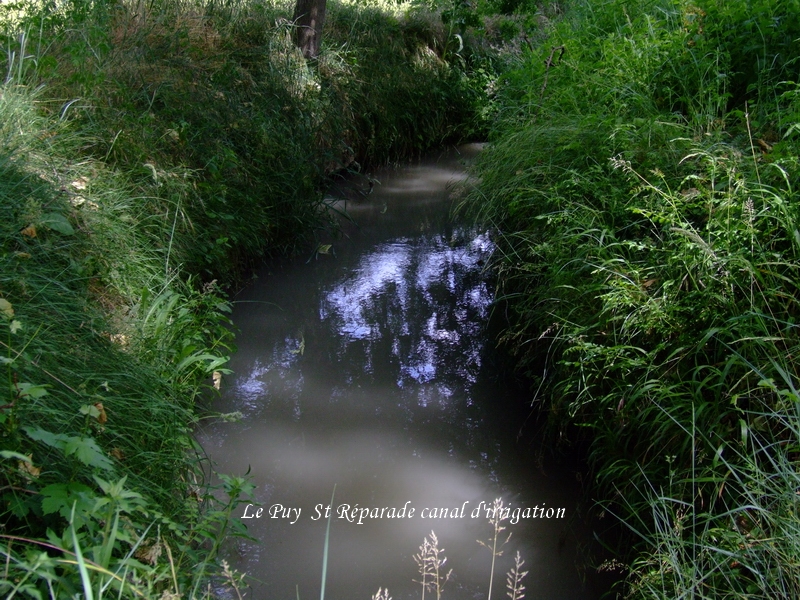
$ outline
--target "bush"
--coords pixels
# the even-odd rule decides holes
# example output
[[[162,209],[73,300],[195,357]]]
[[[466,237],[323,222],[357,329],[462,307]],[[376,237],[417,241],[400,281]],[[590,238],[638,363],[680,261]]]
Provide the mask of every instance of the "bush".
[[[536,389],[532,402],[548,415],[552,434],[586,442],[601,509],[622,519],[641,542],[627,559],[631,569],[627,594],[633,597],[730,597],[734,593],[766,598],[796,594],[793,547],[769,543],[773,535],[793,535],[791,489],[796,483],[790,465],[797,455],[798,415],[794,401],[797,373],[798,254],[797,167],[795,82],[788,50],[796,37],[793,17],[772,19],[770,31],[746,47],[736,32],[765,28],[760,18],[751,21],[750,4],[705,2],[702,7],[676,2],[574,4],[545,43],[505,77],[503,118],[477,168],[482,184],[467,203],[474,214],[500,230],[499,297],[511,319],[501,338]],[[738,70],[754,56],[768,57],[756,70]]]

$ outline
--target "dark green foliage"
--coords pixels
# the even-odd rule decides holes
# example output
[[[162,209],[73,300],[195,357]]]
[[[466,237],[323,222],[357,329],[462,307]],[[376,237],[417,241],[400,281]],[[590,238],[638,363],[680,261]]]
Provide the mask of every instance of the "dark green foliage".
[[[129,226],[135,212],[125,212],[128,190],[96,164],[70,162],[79,139],[61,124],[38,117],[26,93],[6,85],[0,97],[0,202],[5,217],[0,225],[0,280],[2,372],[6,390],[0,415],[3,544],[13,567],[0,582],[0,589],[36,596],[35,591],[57,597],[73,595],[77,583],[58,553],[29,559],[12,548],[15,535],[19,548],[76,550],[68,532],[58,538],[68,522],[95,567],[137,569],[124,558],[140,545],[172,544],[181,549],[174,562],[197,564],[199,544],[223,533],[245,483],[229,486],[230,502],[222,504],[202,482],[203,470],[186,462],[197,453],[191,434],[194,399],[202,382],[227,361],[231,335],[227,328],[227,304],[212,286],[198,293],[177,280],[170,285],[182,302],[170,312],[147,299],[145,288],[138,288],[144,312],[138,337],[134,310],[126,316],[131,322],[111,322],[113,304],[120,308],[131,285],[156,284],[156,274],[163,269],[163,253],[140,247],[140,233]],[[148,573],[152,592],[171,587],[165,569]],[[181,585],[189,585],[192,577],[179,565]],[[106,576],[94,575],[90,586],[100,586]],[[123,518],[124,532],[111,525]],[[158,320],[163,331],[151,331]],[[48,593],[44,581],[54,582]]]
[[[326,50],[318,61],[305,62],[291,43],[291,7],[267,3],[191,6],[151,3],[144,7],[122,4],[90,17],[83,15],[89,5],[77,1],[66,10],[82,27],[70,27],[63,14],[35,16],[27,26],[29,42],[34,31],[49,51],[35,64],[40,76],[57,73],[44,90],[50,98],[92,98],[52,107],[70,117],[73,127],[85,133],[86,153],[130,173],[140,173],[134,184],[157,189],[159,196],[167,196],[178,219],[170,253],[171,263],[211,277],[230,280],[255,258],[268,253],[297,251],[327,218],[319,189],[328,173],[357,162],[361,167],[417,155],[429,148],[475,135],[485,95],[487,69],[482,67],[475,82],[465,70],[444,60],[453,44],[435,15],[393,12],[381,6],[331,5],[323,38]],[[165,211],[148,199],[153,216]]]
[[[466,138],[485,128],[486,88],[495,76],[495,52],[460,44],[462,55],[437,12],[404,10],[395,4],[331,4],[319,60],[306,62],[292,43],[291,5],[272,2],[99,2],[72,0],[55,4],[3,3],[0,22],[7,40],[0,100],[0,365],[7,389],[0,402],[0,518],[5,569],[0,586],[3,594],[55,598],[111,594],[117,597],[209,597],[209,571],[236,588],[239,575],[213,565],[225,534],[245,535],[232,512],[250,488],[243,478],[213,475],[222,482],[214,488],[207,481],[207,468],[192,438],[196,398],[218,385],[233,347],[224,286],[240,281],[247,269],[265,256],[299,251],[332,219],[321,192],[333,172],[413,157],[432,147]]]
[[[502,339],[533,383],[535,405],[548,414],[552,434],[586,441],[601,507],[629,525],[640,541],[632,560],[628,591],[631,597],[793,597],[797,594],[796,501],[785,502],[797,487],[798,412],[797,377],[800,247],[797,181],[797,80],[792,59],[796,10],[779,18],[772,8],[743,2],[708,2],[691,5],[675,2],[575,2],[547,39],[506,76],[501,99],[503,118],[478,166],[482,184],[467,203],[471,210],[500,230],[499,294],[511,319]],[[743,37],[766,29],[770,30],[745,44]]]

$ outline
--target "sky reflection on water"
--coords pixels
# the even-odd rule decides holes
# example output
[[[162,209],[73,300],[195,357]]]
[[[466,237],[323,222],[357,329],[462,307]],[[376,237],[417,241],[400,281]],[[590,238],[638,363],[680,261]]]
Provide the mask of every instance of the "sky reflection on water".
[[[198,438],[221,472],[243,473],[250,467],[258,501],[266,507],[276,504],[302,509],[297,523],[265,518],[248,520],[249,531],[259,542],[238,542],[230,551],[229,560],[264,583],[253,590],[252,598],[294,598],[296,584],[303,599],[318,596],[325,520],[311,520],[316,504],[327,504],[335,483],[336,502],[366,507],[416,506],[416,519],[372,519],[361,525],[335,518],[331,528],[331,551],[326,597],[369,599],[379,586],[388,587],[394,600],[419,597],[420,588],[412,580],[419,577],[412,556],[433,528],[455,573],[444,598],[485,598],[490,556],[475,540],[489,537],[487,520],[467,516],[476,506],[500,496],[517,507],[543,506],[575,508],[575,489],[545,479],[533,469],[515,440],[518,424],[506,417],[514,407],[513,393],[499,387],[486,363],[485,329],[492,298],[484,266],[494,246],[486,232],[452,225],[448,219],[450,181],[463,181],[462,156],[453,153],[400,170],[375,174],[381,183],[363,203],[347,206],[359,226],[344,230],[349,238],[332,241],[336,253],[267,270],[238,297],[234,318],[240,330],[237,353],[216,410],[243,412],[240,423],[214,423],[198,433]],[[514,524],[494,596],[505,596],[504,577],[516,549],[525,557],[531,598],[592,598],[581,586],[569,522],[542,519]],[[422,519],[418,511],[432,507],[453,509],[467,505],[465,518]]]

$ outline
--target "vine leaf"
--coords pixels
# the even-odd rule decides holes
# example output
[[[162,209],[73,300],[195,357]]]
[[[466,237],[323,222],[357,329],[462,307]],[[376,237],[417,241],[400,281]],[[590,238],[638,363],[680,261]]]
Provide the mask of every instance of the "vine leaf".
[[[30,438],[62,451],[65,456],[75,455],[78,460],[86,465],[108,471],[113,471],[113,465],[111,461],[101,450],[94,439],[76,436],[69,436],[65,434],[56,434],[37,428],[27,427],[23,429]]]

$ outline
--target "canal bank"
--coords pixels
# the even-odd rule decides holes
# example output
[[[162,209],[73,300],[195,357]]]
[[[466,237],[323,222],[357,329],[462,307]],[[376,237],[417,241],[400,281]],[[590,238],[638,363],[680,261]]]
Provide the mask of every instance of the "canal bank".
[[[0,411],[0,516],[7,568],[0,582],[0,592],[59,598],[112,592],[119,597],[201,596],[211,574],[225,575],[214,553],[231,530],[227,518],[247,486],[240,478],[227,478],[219,491],[202,484],[203,459],[192,440],[198,395],[222,374],[233,347],[225,295],[255,265],[270,257],[306,252],[326,210],[319,190],[327,173],[354,162],[401,160],[430,148],[475,134],[487,71],[472,79],[461,55],[452,65],[442,54],[448,36],[438,15],[425,8],[386,3],[331,3],[325,33],[327,46],[317,62],[306,62],[291,42],[291,6],[287,3],[148,2],[73,2],[0,6],[0,29],[7,43],[0,94],[0,203],[7,217],[0,228],[0,315],[3,375],[8,383]],[[74,558],[80,548],[90,567]]]

